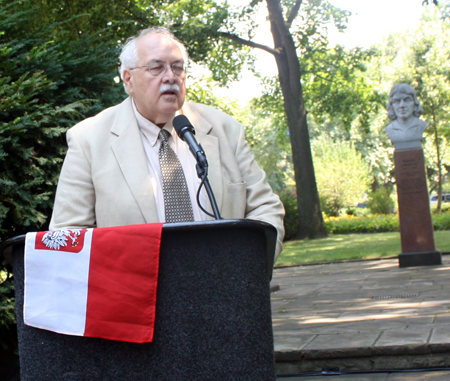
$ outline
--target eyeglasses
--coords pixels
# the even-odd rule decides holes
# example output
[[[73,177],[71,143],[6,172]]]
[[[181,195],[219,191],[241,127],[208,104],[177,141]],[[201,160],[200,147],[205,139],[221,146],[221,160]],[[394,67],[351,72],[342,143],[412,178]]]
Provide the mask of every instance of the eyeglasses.
[[[161,63],[149,63],[151,64],[141,66],[139,67],[131,68],[128,70],[133,70],[141,68],[147,68],[151,75],[156,76],[158,76],[165,73],[166,72],[168,67],[170,67],[172,71],[176,76],[180,76],[185,73],[185,71],[184,64],[179,63],[175,63],[171,65],[169,65]]]

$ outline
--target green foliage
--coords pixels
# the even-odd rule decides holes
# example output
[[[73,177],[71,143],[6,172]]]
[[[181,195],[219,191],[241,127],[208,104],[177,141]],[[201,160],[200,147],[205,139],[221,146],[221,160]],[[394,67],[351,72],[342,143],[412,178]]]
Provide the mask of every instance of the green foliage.
[[[0,232],[3,237],[18,235],[30,230],[42,229],[50,213],[57,179],[65,150],[64,132],[78,120],[94,114],[122,98],[122,89],[114,84],[116,51],[113,45],[104,38],[86,34],[74,41],[67,40],[63,33],[53,34],[54,26],[36,26],[36,30],[29,28],[36,13],[36,9],[31,1],[20,1],[7,5],[7,1],[1,0],[0,5],[0,159],[0,184],[2,188],[2,196],[0,200]]]
[[[354,217],[351,216],[347,217],[327,218],[325,222],[328,234],[340,234],[363,233],[391,232],[395,232],[399,231],[399,224],[398,215],[374,215],[376,216]]]
[[[357,124],[366,134],[370,129],[370,117],[382,107],[384,100],[377,88],[367,77],[367,71],[366,64],[372,60],[378,54],[376,50],[363,50],[359,47],[348,51],[340,45],[312,54],[310,59],[301,61],[305,99],[310,116],[319,127],[319,130],[313,130],[312,134],[316,135],[327,134],[321,127],[326,121],[331,121],[333,125],[339,124],[340,130],[347,132],[347,138],[353,124]]]
[[[395,206],[395,202],[391,195],[391,187],[380,187],[373,192],[369,193],[368,197],[369,199],[367,203],[367,208],[374,214],[389,214],[393,212]]]
[[[362,158],[360,154],[348,142],[334,141],[322,138],[313,142],[313,154],[316,177],[323,212],[330,216],[338,216],[342,208],[353,205],[356,205],[368,188],[369,174],[369,169],[366,162]]]
[[[19,380],[19,363],[15,312],[15,303],[13,281],[11,273],[9,272],[10,268],[7,269],[5,260],[2,258],[0,261],[0,285],[0,368],[2,371],[1,379],[8,380]]]
[[[433,227],[435,231],[439,231],[450,230],[450,212],[447,208],[447,211],[445,212],[438,213],[432,214]]]
[[[221,37],[219,30],[224,28],[230,15],[227,4],[210,0],[184,0],[180,1],[166,0],[103,0],[99,2],[89,0],[35,0],[35,11],[32,17],[28,17],[29,28],[33,29],[43,25],[51,25],[53,33],[62,34],[69,40],[75,41],[88,34],[106,37],[110,36],[110,43],[124,43],[126,39],[141,30],[150,26],[166,26],[172,29],[177,37],[186,45],[192,60],[208,67],[216,80],[223,84],[236,79],[243,64],[248,60],[247,49],[231,41]],[[22,10],[27,10],[29,6],[29,1],[24,1],[17,5]],[[233,31],[233,23],[229,24],[226,29]]]
[[[279,195],[285,209],[284,225],[285,231],[285,236],[284,240],[287,241],[293,239],[298,231],[299,226],[298,215],[298,209],[296,193],[294,186],[290,186],[285,188]]]
[[[231,33],[234,29],[232,23],[227,26],[227,21],[230,16],[227,3],[223,3],[210,0],[155,1],[141,0],[136,4],[147,9],[152,9],[158,18],[148,18],[153,23],[169,26],[186,46],[192,60],[205,66],[209,69],[214,80],[225,86],[230,81],[236,80],[243,65],[248,59],[248,49],[228,39],[222,38],[219,30],[227,28]]]
[[[249,126],[251,117],[249,115],[248,110],[239,106],[236,102],[224,97],[222,97],[215,95],[215,88],[219,83],[212,78],[204,76],[202,78],[194,81],[189,80],[190,84],[187,89],[187,93],[186,100],[192,102],[201,103],[213,107],[222,111],[236,119],[244,126]]]
[[[364,233],[391,232],[395,232],[399,231],[399,222],[398,215],[391,214],[387,215],[374,215],[358,217],[351,216],[343,217],[332,217],[325,219],[325,226],[326,224],[328,234],[341,234]],[[432,214],[433,227],[435,231],[439,231],[450,230],[450,211]]]

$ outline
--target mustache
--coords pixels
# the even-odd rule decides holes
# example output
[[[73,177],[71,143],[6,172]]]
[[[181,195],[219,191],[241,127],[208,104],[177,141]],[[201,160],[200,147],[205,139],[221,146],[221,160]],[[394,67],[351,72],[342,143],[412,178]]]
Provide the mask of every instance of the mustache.
[[[160,93],[163,93],[167,91],[173,90],[177,92],[180,92],[180,89],[178,85],[176,84],[162,84],[160,87]]]

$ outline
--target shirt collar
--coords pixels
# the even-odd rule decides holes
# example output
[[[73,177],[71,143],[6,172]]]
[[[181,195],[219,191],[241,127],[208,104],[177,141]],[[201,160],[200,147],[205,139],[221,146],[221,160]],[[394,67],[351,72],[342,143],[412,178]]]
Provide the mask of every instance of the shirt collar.
[[[147,138],[152,146],[155,146],[158,140],[158,136],[160,131],[160,128],[152,122],[147,119],[139,113],[135,105],[134,99],[132,97],[132,105],[133,109],[137,122],[138,126],[141,131]],[[174,132],[173,123],[172,125],[173,118],[169,122],[165,124],[163,128],[167,130],[175,141],[179,136]],[[176,111],[175,116],[179,115],[180,111]]]

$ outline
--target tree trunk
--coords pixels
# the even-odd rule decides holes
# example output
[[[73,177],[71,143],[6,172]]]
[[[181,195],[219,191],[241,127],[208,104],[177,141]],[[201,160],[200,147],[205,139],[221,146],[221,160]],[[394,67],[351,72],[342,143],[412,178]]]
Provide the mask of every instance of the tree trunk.
[[[432,111],[433,126],[434,136],[434,141],[436,149],[437,156],[438,176],[438,198],[437,203],[436,212],[441,212],[442,208],[442,168],[440,150],[439,138],[438,133],[436,117],[435,110],[433,106]]]
[[[287,118],[293,157],[299,215],[299,230],[296,235],[296,239],[327,237],[327,235],[322,215],[312,159],[307,119],[302,90],[300,66],[296,48],[293,38],[284,20],[279,0],[266,0],[270,16],[271,28],[275,47],[280,53],[275,55],[279,74],[279,78],[284,99],[284,105]]]

